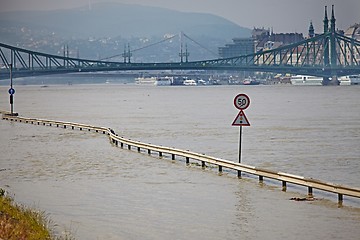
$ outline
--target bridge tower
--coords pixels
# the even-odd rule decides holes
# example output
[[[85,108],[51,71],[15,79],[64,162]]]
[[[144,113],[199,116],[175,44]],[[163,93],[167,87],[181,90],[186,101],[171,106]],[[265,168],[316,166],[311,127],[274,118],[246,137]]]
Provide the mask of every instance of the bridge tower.
[[[337,67],[337,58],[336,39],[336,24],[335,26],[336,21],[334,11],[334,5],[332,5],[332,14],[330,22],[330,57],[331,77],[331,81],[328,82],[328,85],[339,85],[339,80],[338,82],[336,71],[332,70]]]
[[[190,54],[188,51],[187,44],[185,44],[185,53],[183,50],[183,37],[184,33],[182,31],[180,34],[180,54],[179,52],[180,62],[183,63],[184,61],[184,56],[185,58],[185,62],[188,62],[188,58]]]
[[[328,73],[328,76],[323,78],[323,85],[337,85],[340,83],[337,79],[336,73],[332,69],[336,68],[337,62],[336,41],[336,27],[335,23],[336,21],[334,11],[334,5],[332,5],[332,10],[330,24],[330,29],[329,26],[329,20],[327,14],[327,6],[325,6],[325,14],[323,22],[324,22],[324,32],[325,36],[324,41],[324,55],[323,53],[324,61],[324,67],[325,69],[330,67],[330,69]],[[331,76],[331,80],[329,79]]]
[[[332,13],[331,22],[330,31],[331,33],[330,40],[331,60],[330,62],[331,66],[336,66],[337,64],[336,44],[335,33],[336,33],[336,29],[335,24],[336,20],[334,14],[334,5],[332,5]]]
[[[188,58],[190,54],[189,54],[187,46],[187,43],[185,46],[185,52],[183,52],[183,45],[181,44],[180,52],[179,54],[181,63],[182,63],[184,62],[183,58],[185,57],[185,62],[187,62],[188,62]]]
[[[124,59],[124,63],[131,63],[131,59],[132,55],[130,48],[130,44],[127,45],[127,49],[126,47],[126,43],[124,47],[124,53],[122,55]]]
[[[329,40],[327,36],[324,41],[324,51],[323,55],[324,61],[324,65],[325,67],[329,66]],[[324,34],[328,33],[329,29],[329,22],[327,14],[327,6],[325,6],[325,14],[323,22],[324,22]]]

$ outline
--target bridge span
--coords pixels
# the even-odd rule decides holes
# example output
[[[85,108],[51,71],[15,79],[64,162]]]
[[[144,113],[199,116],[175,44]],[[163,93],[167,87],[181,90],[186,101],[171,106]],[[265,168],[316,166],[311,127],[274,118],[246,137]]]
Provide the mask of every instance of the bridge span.
[[[0,43],[0,75],[0,79],[8,78],[10,70],[14,78],[19,77],[80,72],[118,71],[155,70],[197,70],[238,71],[270,72],[288,74],[298,74],[318,76],[324,78],[323,85],[331,83],[330,79],[337,81],[337,77],[351,75],[360,74],[360,41],[345,36],[336,31],[334,9],[332,7],[332,15],[330,21],[327,16],[327,10],[325,7],[324,28],[324,33],[301,41],[296,43],[273,49],[236,57],[205,60],[199,61],[163,62],[153,63],[140,63],[93,60],[77,58],[48,54],[17,47],[2,43]]]

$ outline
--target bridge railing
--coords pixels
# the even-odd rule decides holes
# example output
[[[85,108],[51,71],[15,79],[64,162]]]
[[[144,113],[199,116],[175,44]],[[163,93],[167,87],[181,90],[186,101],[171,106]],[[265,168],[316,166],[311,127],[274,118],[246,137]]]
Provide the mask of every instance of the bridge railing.
[[[84,130],[93,131],[107,135],[112,143],[117,146],[123,147],[127,146],[130,151],[133,147],[139,152],[144,149],[149,155],[152,152],[157,152],[160,158],[164,154],[170,155],[172,160],[174,160],[178,157],[182,157],[186,159],[186,163],[189,164],[190,159],[201,162],[201,166],[204,168],[206,163],[218,166],[220,173],[225,168],[237,171],[244,172],[248,174],[257,176],[261,182],[266,178],[273,179],[282,182],[282,187],[283,191],[286,191],[287,183],[307,187],[309,196],[313,196],[313,189],[316,189],[337,194],[339,203],[342,203],[344,195],[357,198],[360,198],[360,189],[352,187],[331,183],[325,182],[315,179],[282,172],[278,172],[235,162],[194,152],[192,151],[146,143],[118,136],[111,128],[92,126],[92,125],[69,122],[30,118],[11,116],[7,114],[3,114],[1,119],[10,121],[27,123],[46,126],[54,126],[58,127]]]

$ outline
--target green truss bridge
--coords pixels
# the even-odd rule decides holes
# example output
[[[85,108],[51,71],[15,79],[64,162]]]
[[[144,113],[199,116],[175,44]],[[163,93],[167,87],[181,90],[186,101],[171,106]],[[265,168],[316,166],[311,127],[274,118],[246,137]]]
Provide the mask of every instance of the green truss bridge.
[[[20,48],[5,44],[0,43],[0,74],[0,78],[9,78],[10,68],[14,78],[19,77],[77,72],[116,71],[139,70],[222,70],[266,72],[296,74],[319,76],[324,78],[323,85],[329,84],[341,76],[360,74],[360,41],[345,36],[337,32],[335,26],[334,8],[332,8],[332,15],[330,21],[327,16],[327,10],[325,6],[324,31],[322,34],[303,40],[299,42],[274,49],[236,57],[215,59],[198,61],[182,61],[178,62],[136,63],[128,61],[120,62],[74,58],[43,53]],[[131,56],[130,50],[126,55]]]

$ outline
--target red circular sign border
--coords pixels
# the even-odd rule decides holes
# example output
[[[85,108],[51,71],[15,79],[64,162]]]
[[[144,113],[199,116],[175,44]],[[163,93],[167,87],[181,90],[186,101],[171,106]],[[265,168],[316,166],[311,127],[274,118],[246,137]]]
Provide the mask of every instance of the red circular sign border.
[[[245,94],[238,94],[234,99],[234,105],[237,109],[242,110],[244,110],[248,108],[250,104],[250,98]],[[247,106],[244,108],[239,108],[236,103],[237,98],[241,96],[245,96],[243,97],[247,98],[248,102]]]

